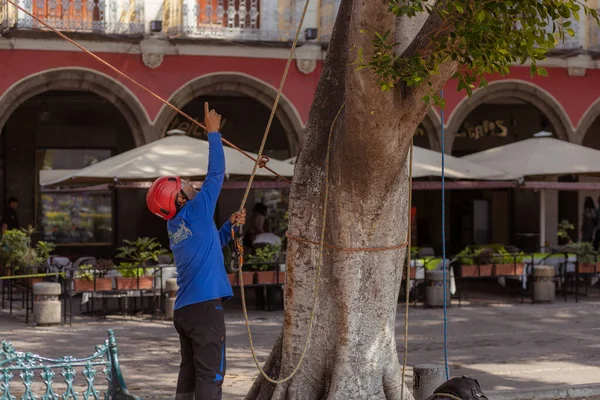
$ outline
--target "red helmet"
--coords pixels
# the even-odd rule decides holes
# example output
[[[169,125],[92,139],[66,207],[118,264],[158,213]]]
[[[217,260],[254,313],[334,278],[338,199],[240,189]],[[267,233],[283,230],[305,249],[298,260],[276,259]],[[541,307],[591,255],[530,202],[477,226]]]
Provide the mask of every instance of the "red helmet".
[[[176,202],[175,202],[177,194],[181,191],[182,186],[180,177],[172,176],[164,176],[166,177],[161,177],[154,181],[147,193],[147,206],[152,213],[166,220],[169,220],[174,217],[177,211]]]

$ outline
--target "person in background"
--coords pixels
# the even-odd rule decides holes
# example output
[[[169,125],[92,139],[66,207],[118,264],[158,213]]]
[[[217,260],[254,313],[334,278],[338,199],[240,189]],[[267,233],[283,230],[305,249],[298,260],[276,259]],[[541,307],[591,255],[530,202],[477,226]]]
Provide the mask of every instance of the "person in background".
[[[594,234],[596,231],[598,223],[598,214],[595,206],[592,197],[587,196],[584,202],[584,206],[581,231],[582,237],[582,242],[592,242],[594,239]]]
[[[593,248],[597,251],[599,247],[600,243],[600,218],[596,218],[596,223],[593,241]],[[598,199],[599,207],[600,205],[600,197],[599,195]],[[596,210],[598,210],[597,207]],[[585,210],[585,205],[584,208]]]
[[[17,210],[18,206],[18,200],[14,197],[8,198],[8,203],[4,210],[2,217],[2,224],[6,224],[7,230],[17,229],[21,228],[19,223]]]
[[[257,235],[268,231],[267,216],[268,208],[263,202],[254,204],[252,218],[248,227],[248,230],[244,238],[244,242],[251,246],[252,246]]]

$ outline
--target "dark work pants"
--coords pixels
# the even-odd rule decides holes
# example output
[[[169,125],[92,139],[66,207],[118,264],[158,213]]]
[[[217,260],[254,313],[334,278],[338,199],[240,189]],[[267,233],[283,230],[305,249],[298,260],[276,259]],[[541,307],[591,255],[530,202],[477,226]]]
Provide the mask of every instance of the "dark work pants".
[[[181,347],[181,363],[177,386],[176,400],[193,400],[195,394],[195,400],[222,400],[222,386],[226,368],[225,349],[226,342],[225,338],[226,332],[223,307],[221,300],[212,300],[183,307],[174,311],[174,326],[179,334]]]

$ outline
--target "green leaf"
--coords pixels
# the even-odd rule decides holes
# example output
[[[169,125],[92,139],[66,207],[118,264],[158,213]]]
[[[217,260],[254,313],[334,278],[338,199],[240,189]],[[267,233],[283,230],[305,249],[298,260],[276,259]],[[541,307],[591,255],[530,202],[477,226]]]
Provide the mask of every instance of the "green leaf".
[[[484,21],[485,21],[486,17],[486,12],[484,10],[480,10],[478,14],[477,15],[477,19],[480,23]]]

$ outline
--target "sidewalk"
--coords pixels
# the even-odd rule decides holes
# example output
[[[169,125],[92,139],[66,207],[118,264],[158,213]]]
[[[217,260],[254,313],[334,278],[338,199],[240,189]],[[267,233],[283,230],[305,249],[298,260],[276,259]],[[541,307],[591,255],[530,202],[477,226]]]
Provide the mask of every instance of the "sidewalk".
[[[600,301],[585,300],[577,304],[571,299],[567,304],[558,298],[556,304],[546,305],[518,304],[464,306],[460,309],[454,305],[448,311],[448,352],[452,376],[466,375],[478,379],[485,393],[500,390],[513,392],[505,394],[512,397],[528,388],[543,390],[558,386],[586,385],[600,385]],[[10,339],[18,350],[35,352],[50,356],[74,355],[79,357],[91,354],[94,345],[103,341],[109,328],[115,329],[125,376],[131,390],[145,399],[172,398],[176,383],[179,360],[177,336],[170,322],[153,322],[146,320],[114,317],[104,321],[79,317],[72,327],[34,328],[4,313],[0,313],[1,339]],[[227,315],[228,345],[227,374],[224,389],[224,399],[243,399],[257,374],[249,349],[242,313],[238,310],[228,310]],[[441,309],[424,309],[411,306],[409,329],[409,366],[424,363],[443,363],[443,314]],[[266,357],[283,321],[283,313],[251,311],[254,342],[260,358]],[[396,326],[398,350],[403,352],[403,312],[400,304]],[[407,373],[409,387],[412,387],[412,368]]]

